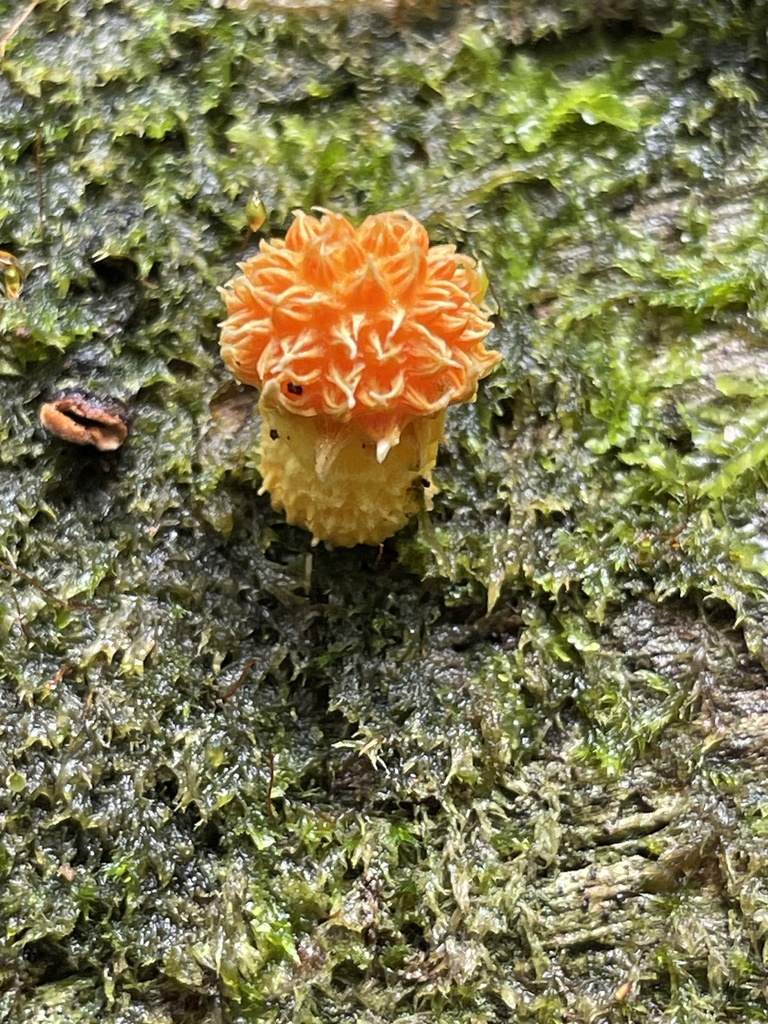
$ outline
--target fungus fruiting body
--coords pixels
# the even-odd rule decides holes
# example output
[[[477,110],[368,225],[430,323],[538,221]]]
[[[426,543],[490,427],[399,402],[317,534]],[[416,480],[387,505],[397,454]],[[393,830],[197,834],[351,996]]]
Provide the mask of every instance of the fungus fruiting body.
[[[262,490],[270,493],[273,507],[329,545],[376,544],[398,531],[419,508],[431,508],[432,474],[449,404],[474,400],[478,380],[491,371],[500,357],[483,346],[491,325],[484,303],[485,281],[474,260],[449,245],[430,245],[425,228],[407,212],[397,211],[370,216],[357,229],[342,216],[323,210],[318,218],[297,211],[284,240],[261,241],[259,252],[239,265],[240,271],[222,291],[229,314],[221,327],[222,358],[237,379],[260,389]]]
[[[55,399],[44,403],[40,410],[40,422],[47,431],[67,442],[83,446],[91,446],[103,452],[114,451],[120,447],[128,435],[127,411],[124,405],[116,399],[101,399],[82,391],[67,391]]]

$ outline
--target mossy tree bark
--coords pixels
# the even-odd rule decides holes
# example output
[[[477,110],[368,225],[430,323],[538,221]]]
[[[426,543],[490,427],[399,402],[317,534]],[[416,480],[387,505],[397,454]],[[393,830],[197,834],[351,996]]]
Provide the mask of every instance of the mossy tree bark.
[[[14,7],[0,1],[0,216],[5,296],[0,299],[0,816],[0,1006],[7,1020],[89,1022],[253,1021],[751,1021],[765,1019],[768,904],[766,618],[768,360],[766,356],[768,103],[765,4],[399,4],[58,0]],[[218,286],[258,241],[245,228],[245,206],[257,189],[270,213],[263,234],[283,233],[293,208],[320,204],[354,217],[404,207],[426,222],[434,242],[451,241],[484,260],[499,313],[492,341],[505,358],[474,407],[452,414],[436,473],[436,506],[379,549],[315,550],[259,497],[255,394],[230,382],[217,356]],[[130,434],[116,453],[74,448],[38,426],[42,401],[68,392],[125,403]],[[14,259],[28,276],[15,297]]]

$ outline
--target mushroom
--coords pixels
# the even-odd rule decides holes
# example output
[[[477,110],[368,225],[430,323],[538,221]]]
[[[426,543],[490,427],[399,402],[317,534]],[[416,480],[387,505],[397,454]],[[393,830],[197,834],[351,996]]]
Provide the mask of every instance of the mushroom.
[[[40,409],[40,422],[47,431],[67,442],[83,446],[92,446],[100,451],[109,452],[119,448],[128,435],[127,411],[124,404],[113,398],[103,399],[82,391],[71,390],[63,393],[56,399],[45,402]]]
[[[487,282],[474,261],[451,245],[430,245],[425,227],[406,211],[392,211],[370,216],[357,229],[342,215],[321,209],[319,218],[297,211],[284,240],[261,241],[259,252],[239,265],[240,272],[221,291],[227,310],[220,341],[223,360],[238,380],[260,389],[262,493],[270,492],[273,508],[332,547],[379,543],[400,529],[419,508],[431,508],[433,470],[449,404],[475,400],[478,380],[492,371],[501,356],[482,343],[492,326],[483,299]]]

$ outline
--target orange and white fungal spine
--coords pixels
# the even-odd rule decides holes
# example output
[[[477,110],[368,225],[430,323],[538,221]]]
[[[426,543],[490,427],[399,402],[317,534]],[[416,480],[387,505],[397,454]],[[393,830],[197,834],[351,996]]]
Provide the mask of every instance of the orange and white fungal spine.
[[[269,492],[274,507],[292,523],[309,529],[316,541],[339,546],[379,543],[402,527],[419,508],[431,508],[432,474],[449,404],[475,400],[478,380],[491,371],[501,357],[483,346],[491,324],[483,299],[487,281],[473,260],[450,245],[430,246],[424,226],[403,210],[369,216],[357,229],[341,215],[323,211],[318,218],[298,211],[284,240],[261,241],[259,253],[239,265],[240,271],[222,291],[228,314],[221,332],[222,358],[238,380],[260,388],[262,490]]]

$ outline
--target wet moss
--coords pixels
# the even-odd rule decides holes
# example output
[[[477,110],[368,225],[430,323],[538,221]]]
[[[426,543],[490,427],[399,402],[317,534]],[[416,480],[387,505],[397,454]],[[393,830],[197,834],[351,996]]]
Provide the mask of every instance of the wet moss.
[[[19,298],[0,296],[0,816],[0,1010],[9,1019],[43,1024],[65,1007],[74,1021],[383,1021],[761,1020],[765,980],[765,676],[766,470],[765,299],[766,5],[623,3],[598,17],[593,4],[367,5],[62,0],[0,15],[0,243],[27,271]],[[435,241],[455,241],[484,259],[498,311],[493,341],[505,360],[473,406],[451,412],[435,509],[377,550],[311,551],[307,535],[284,524],[260,495],[253,393],[230,382],[217,357],[218,286],[256,243],[245,209],[256,190],[267,208],[266,234],[283,232],[291,209],[321,204],[354,216],[403,205],[425,221]],[[74,449],[42,433],[39,403],[72,386],[127,403],[131,435],[118,453]]]

